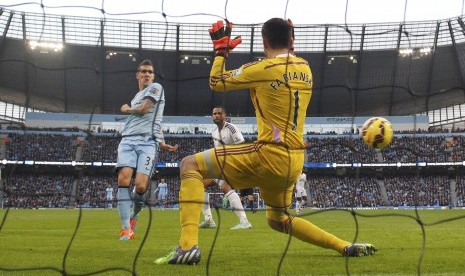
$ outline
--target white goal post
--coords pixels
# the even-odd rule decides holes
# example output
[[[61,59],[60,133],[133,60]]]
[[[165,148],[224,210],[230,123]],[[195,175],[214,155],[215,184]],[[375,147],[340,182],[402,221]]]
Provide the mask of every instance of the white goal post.
[[[224,197],[224,193],[208,193],[208,196],[210,204],[217,204],[218,206],[222,206],[222,198]],[[259,193],[254,192],[255,201],[254,204],[256,209],[264,209],[265,207],[264,201],[261,198]],[[247,206],[243,206],[245,207],[244,210],[247,210]]]

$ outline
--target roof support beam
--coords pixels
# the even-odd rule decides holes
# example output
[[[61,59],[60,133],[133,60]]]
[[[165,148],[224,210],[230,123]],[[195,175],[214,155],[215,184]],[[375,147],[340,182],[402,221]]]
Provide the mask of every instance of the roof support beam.
[[[452,44],[454,51],[454,59],[453,59],[455,62],[460,74],[460,83],[462,88],[465,87],[464,74],[464,70],[461,65],[459,59],[459,51],[458,51],[454,33],[454,30],[451,23],[451,20],[448,20],[448,24],[450,36],[451,38]],[[463,21],[459,18],[458,21],[461,26],[463,25]],[[464,92],[465,94],[465,89]]]
[[[2,36],[0,39],[0,58],[2,55],[4,50],[3,43],[3,42],[6,38],[6,36],[8,32],[14,13],[15,12],[11,12],[7,20]],[[2,10],[1,8],[0,13],[1,11],[0,16],[3,15],[3,8]]]
[[[357,67],[356,72],[357,76],[355,89],[353,89],[352,93],[354,93],[353,113],[354,117],[359,115],[357,111],[358,101],[358,97],[360,85],[361,78],[362,78],[361,74],[362,60],[363,60],[364,42],[366,27],[364,24],[362,27],[361,40],[360,45],[360,49],[358,52],[358,56],[353,58],[357,58]]]
[[[316,112],[317,116],[321,116],[321,103],[324,89],[325,77],[326,66],[328,65],[328,61],[327,48],[328,40],[329,26],[325,26],[324,42],[323,49],[323,57],[321,60],[320,66],[321,70],[321,79],[319,89],[319,94],[318,92],[319,97],[317,101],[319,102],[316,106]]]
[[[24,67],[25,77],[24,81],[25,89],[25,97],[26,95],[25,104],[24,102],[26,110],[30,107],[30,100],[31,94],[30,92],[32,88],[29,82],[30,77],[31,73],[33,75],[37,72],[34,72],[30,73],[31,70],[35,70],[35,68],[30,69],[28,65],[32,64],[31,59],[28,53],[27,38],[25,15],[26,14],[22,14],[21,16],[22,22],[22,33],[24,45],[23,49],[24,57]]]
[[[63,53],[62,56],[63,77],[63,81],[64,105],[64,112],[67,113],[69,112],[68,94],[67,77],[68,72],[67,67],[66,59],[67,55]],[[62,42],[64,46],[66,43],[66,32],[65,18],[63,17],[61,18],[62,34]],[[63,47],[64,51],[66,51],[66,47]]]
[[[440,26],[440,22],[437,22],[434,40],[433,47],[431,55],[431,59],[428,74],[428,78],[427,91],[426,89],[427,95],[425,105],[425,109],[427,113],[429,110],[429,103],[431,91],[431,89],[433,81],[433,72],[435,61],[435,55],[436,57],[435,51],[437,47],[437,45],[439,34]]]
[[[106,49],[104,39],[104,35],[105,21],[101,19],[100,24],[100,47],[98,47],[100,50],[100,58],[101,70],[97,70],[99,69],[97,67],[95,71],[96,72],[99,78],[100,88],[100,102],[96,104],[92,113],[104,113],[105,109],[105,90],[106,60]],[[96,66],[98,66],[97,63],[96,61]]]
[[[394,92],[396,81],[397,72],[399,56],[400,45],[402,37],[403,29],[403,24],[400,24],[398,33],[396,49],[394,60],[394,65],[392,68],[391,72],[392,78],[390,96],[389,106],[389,110],[388,115],[391,116],[393,115],[393,108]]]

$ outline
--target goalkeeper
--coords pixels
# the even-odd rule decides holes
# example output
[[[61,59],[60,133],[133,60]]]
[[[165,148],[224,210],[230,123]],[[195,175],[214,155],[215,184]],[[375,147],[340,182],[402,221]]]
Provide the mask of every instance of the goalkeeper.
[[[306,114],[312,93],[312,74],[307,61],[294,55],[292,50],[294,39],[292,21],[277,18],[273,18],[264,23],[262,30],[263,46],[266,59],[257,62],[246,64],[235,70],[225,70],[225,64],[231,50],[241,42],[241,37],[230,38],[232,26],[228,21],[224,27],[222,21],[215,23],[209,31],[214,45],[215,57],[210,74],[210,88],[219,93],[249,88],[256,115],[258,131],[257,141],[251,144],[229,145],[204,151],[184,158],[181,163],[180,216],[182,231],[177,248],[166,256],[155,260],[156,264],[197,264],[201,257],[198,241],[198,222],[203,200],[204,187],[202,182],[203,178],[220,178],[225,180],[235,188],[239,189],[257,187],[267,207],[266,214],[268,225],[276,231],[291,235],[305,242],[325,248],[332,249],[344,256],[364,256],[374,254],[376,250],[373,245],[365,243],[351,243],[326,232],[308,221],[298,217],[291,216],[287,209],[291,205],[293,189],[304,165],[304,148],[303,133]]]

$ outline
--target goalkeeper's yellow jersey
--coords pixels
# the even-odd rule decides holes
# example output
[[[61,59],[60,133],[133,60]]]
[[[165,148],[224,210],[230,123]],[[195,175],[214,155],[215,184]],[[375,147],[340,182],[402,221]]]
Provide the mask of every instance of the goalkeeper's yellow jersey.
[[[256,62],[246,64],[235,70],[226,71],[224,67],[225,59],[218,55],[214,61],[210,74],[210,86],[213,91],[222,92],[249,88],[257,119],[258,133],[257,142],[276,143],[283,144],[292,149],[304,149],[303,134],[306,113],[311,97],[313,80],[311,70],[307,61],[301,58],[286,54]]]

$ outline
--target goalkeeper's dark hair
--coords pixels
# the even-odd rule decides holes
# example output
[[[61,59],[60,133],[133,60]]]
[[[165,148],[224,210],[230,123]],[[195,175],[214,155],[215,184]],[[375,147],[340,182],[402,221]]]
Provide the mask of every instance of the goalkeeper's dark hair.
[[[268,45],[273,49],[280,49],[287,48],[291,47],[292,27],[287,20],[280,18],[272,18],[265,22],[262,28],[262,35],[263,39],[267,41]]]

